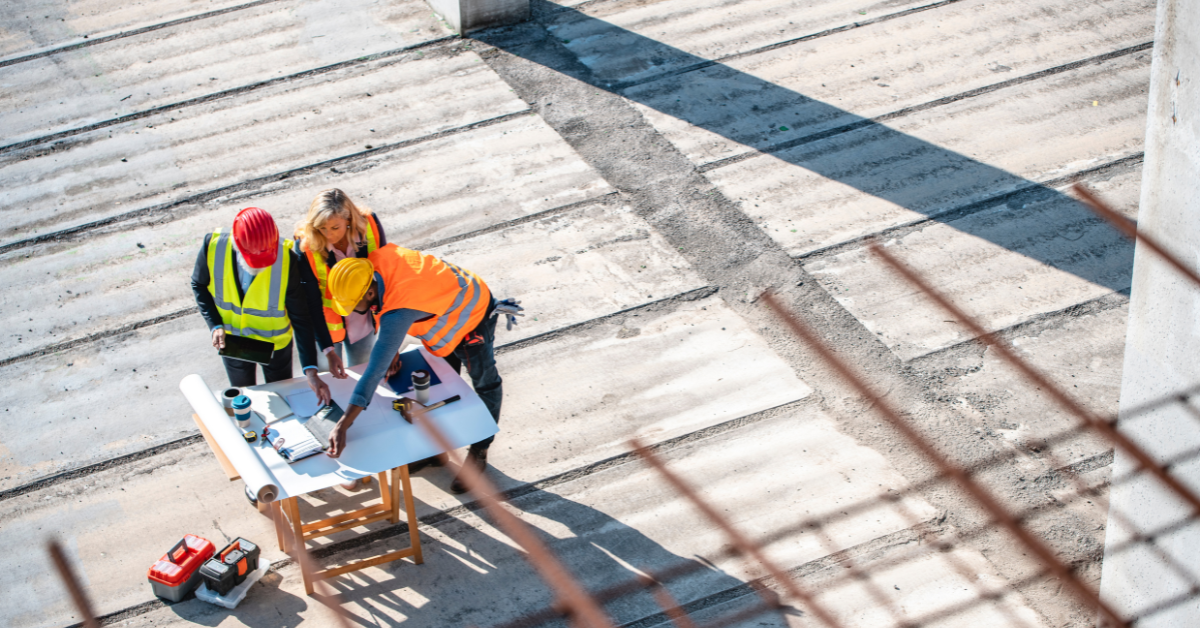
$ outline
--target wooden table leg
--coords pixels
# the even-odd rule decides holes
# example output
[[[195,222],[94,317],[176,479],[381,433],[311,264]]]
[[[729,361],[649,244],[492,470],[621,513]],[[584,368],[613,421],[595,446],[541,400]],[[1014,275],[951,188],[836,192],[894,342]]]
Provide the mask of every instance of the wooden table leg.
[[[282,519],[283,513],[279,502],[275,501],[270,504],[271,512],[275,527],[280,551],[286,551],[284,536],[284,524]]]
[[[399,468],[400,479],[401,481],[410,536],[410,542],[413,552],[413,559],[415,564],[423,564],[423,557],[413,497],[407,465]]]
[[[310,578],[308,572],[316,567],[309,565],[309,569],[304,569],[304,563],[308,562],[306,543],[304,539],[298,506],[298,502],[296,496],[285,499],[283,504],[291,523],[291,531],[297,560],[302,563],[301,574],[306,594],[311,596],[314,592],[314,583]]]
[[[390,500],[390,516],[389,521],[394,524],[400,523],[400,468],[394,468],[388,471],[390,482],[389,488]],[[408,466],[401,467],[406,471]]]
[[[390,512],[394,512],[395,508],[395,504],[393,498],[392,483],[389,479],[390,471],[384,471],[377,474],[382,505],[384,509]],[[395,517],[389,517],[390,520]]]

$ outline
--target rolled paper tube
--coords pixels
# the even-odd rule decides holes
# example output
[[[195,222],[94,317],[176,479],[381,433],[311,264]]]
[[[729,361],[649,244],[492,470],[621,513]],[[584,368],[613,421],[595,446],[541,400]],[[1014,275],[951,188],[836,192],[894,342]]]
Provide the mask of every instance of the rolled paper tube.
[[[278,497],[280,490],[272,474],[244,438],[241,431],[230,420],[223,407],[199,375],[191,374],[182,379],[180,389],[212,437],[243,480],[251,493],[257,496],[259,502],[270,503]]]

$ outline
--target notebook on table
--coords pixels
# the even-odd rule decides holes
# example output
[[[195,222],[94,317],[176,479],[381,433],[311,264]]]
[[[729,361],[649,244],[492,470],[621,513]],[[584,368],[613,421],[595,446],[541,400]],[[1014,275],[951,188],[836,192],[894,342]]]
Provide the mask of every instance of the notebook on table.
[[[268,443],[290,464],[326,451],[329,447],[330,436],[339,419],[344,415],[343,410],[332,400],[330,403],[322,407],[311,417],[302,423],[297,417],[277,421],[269,425]]]

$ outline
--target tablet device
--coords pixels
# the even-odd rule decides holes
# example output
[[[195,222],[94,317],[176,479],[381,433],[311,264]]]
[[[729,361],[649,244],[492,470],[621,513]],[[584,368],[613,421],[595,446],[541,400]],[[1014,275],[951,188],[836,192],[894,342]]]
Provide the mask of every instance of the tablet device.
[[[329,449],[331,434],[338,421],[345,413],[335,401],[330,400],[329,404],[320,408],[304,425],[320,443],[324,449]]]
[[[218,350],[219,355],[237,360],[257,363],[266,365],[270,363],[275,346],[269,342],[233,335],[227,332],[224,337],[225,347]]]

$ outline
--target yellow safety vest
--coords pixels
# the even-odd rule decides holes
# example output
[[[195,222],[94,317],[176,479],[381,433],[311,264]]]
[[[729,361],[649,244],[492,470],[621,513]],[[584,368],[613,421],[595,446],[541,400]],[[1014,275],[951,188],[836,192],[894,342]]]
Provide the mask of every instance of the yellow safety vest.
[[[220,230],[212,234],[207,251],[207,261],[210,277],[209,290],[213,297],[227,333],[271,342],[276,350],[286,347],[293,337],[292,327],[285,306],[290,267],[290,253],[294,245],[292,240],[280,240],[276,263],[255,276],[243,299],[239,297],[236,263],[232,236],[228,231]]]
[[[328,278],[329,268],[326,261],[326,251],[317,252],[310,249],[306,253],[307,258],[317,280],[319,290],[322,296],[323,310],[325,323],[330,333],[331,339],[334,343],[342,342],[346,336],[344,318],[333,309],[332,295],[328,287]],[[379,240],[374,215],[366,216],[368,227],[365,234],[368,254],[375,251],[378,247]]]

